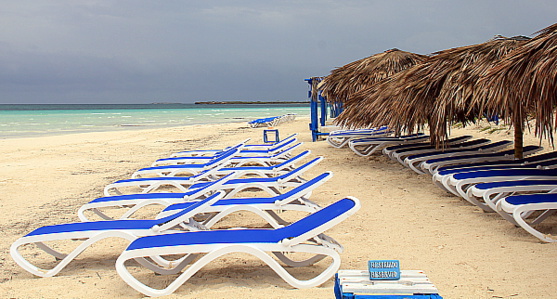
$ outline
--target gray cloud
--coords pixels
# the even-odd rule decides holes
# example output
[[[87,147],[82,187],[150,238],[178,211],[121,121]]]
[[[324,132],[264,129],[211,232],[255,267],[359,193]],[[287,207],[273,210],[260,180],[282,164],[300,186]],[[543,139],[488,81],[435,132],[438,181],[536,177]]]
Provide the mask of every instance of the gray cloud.
[[[307,87],[304,78],[327,74],[334,68],[393,47],[424,54],[452,47],[483,42],[495,35],[529,35],[555,22],[557,7],[549,0],[519,1],[443,1],[439,0],[407,1],[313,1],[176,1],[43,1],[0,1],[0,103],[146,103],[154,101],[192,102],[198,100],[305,100]]]

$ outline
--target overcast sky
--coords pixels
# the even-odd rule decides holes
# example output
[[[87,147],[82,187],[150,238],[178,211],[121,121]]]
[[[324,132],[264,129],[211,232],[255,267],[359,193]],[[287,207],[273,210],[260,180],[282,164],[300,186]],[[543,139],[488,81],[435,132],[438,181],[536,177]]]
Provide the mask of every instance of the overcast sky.
[[[191,102],[203,100],[273,100],[296,101],[306,100],[308,84],[303,81],[307,77],[327,75],[333,69],[353,61],[393,48],[424,54],[444,49],[483,42],[498,34],[506,36],[528,35],[557,22],[557,2],[553,0],[407,0],[331,1],[247,0],[243,1],[223,0],[173,0],[157,1],[135,0],[90,0],[14,1],[0,0],[0,104],[15,103],[114,103]]]

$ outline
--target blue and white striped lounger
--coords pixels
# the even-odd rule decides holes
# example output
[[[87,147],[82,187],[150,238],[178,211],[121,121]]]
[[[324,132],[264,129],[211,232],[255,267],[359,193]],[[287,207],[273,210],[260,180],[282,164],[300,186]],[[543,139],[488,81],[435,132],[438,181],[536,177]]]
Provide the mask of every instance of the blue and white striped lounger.
[[[467,189],[467,201],[474,203],[486,211],[496,211],[496,203],[502,198],[512,195],[517,195],[523,193],[543,193],[547,192],[552,193],[557,192],[557,180],[522,180],[482,183],[474,185]]]
[[[483,139],[477,139],[465,141],[463,142],[457,143],[447,148],[442,149],[432,147],[421,149],[413,150],[415,149],[405,149],[397,151],[392,153],[392,157],[400,163],[404,165],[404,158],[415,155],[419,155],[423,154],[455,151],[467,149],[474,148],[491,143],[491,140],[482,138]]]
[[[497,202],[497,211],[502,215],[507,214],[506,220],[512,219],[512,223],[521,227],[534,236],[545,242],[557,242],[557,238],[555,235],[543,233],[533,227],[538,224],[557,211],[557,194],[553,193],[549,193],[545,194],[534,194],[510,196]],[[523,215],[528,215],[536,211],[545,211],[535,219],[528,223]]]
[[[419,150],[430,150],[437,149],[429,142],[420,142],[416,143],[388,146],[382,149],[382,153],[395,161],[397,159],[393,155],[408,151]],[[465,135],[457,137],[446,140],[444,144],[448,146],[452,146],[455,145],[460,144],[467,141],[473,137],[469,135]]]
[[[442,183],[446,189],[456,195],[466,199],[466,195],[467,189],[474,185],[481,183],[516,180],[548,180],[557,179],[557,169],[536,169],[515,168],[511,169],[489,170],[460,173],[449,175],[443,179]]]
[[[41,227],[18,239],[11,245],[10,253],[15,262],[28,272],[41,277],[50,277],[55,275],[92,244],[105,238],[116,237],[122,238],[132,241],[139,237],[153,235],[175,233],[187,228],[197,230],[199,225],[191,221],[193,217],[202,212],[205,207],[214,203],[225,194],[219,192],[198,203],[167,217],[153,220],[142,220],[134,219],[71,223]],[[43,269],[33,264],[21,255],[19,248],[28,244],[34,244],[42,250],[60,260],[52,269]],[[47,245],[48,242],[55,242],[63,240],[85,240],[68,254],[62,253]],[[159,264],[167,266],[170,264],[163,259],[158,259]],[[180,230],[175,229],[180,226]]]
[[[273,227],[278,228],[289,223],[278,216],[277,211],[298,211],[312,213],[322,209],[319,205],[309,200],[312,191],[324,183],[332,177],[332,172],[326,172],[284,193],[270,197],[244,198],[223,198],[204,210],[206,214],[212,214],[209,218],[205,219],[202,223],[206,228],[211,228],[219,221],[228,215],[240,211],[246,211],[254,213],[262,218]],[[158,215],[163,217],[174,213],[189,206],[193,202],[181,202],[169,206]]]
[[[136,193],[148,193],[155,192],[163,187],[171,187],[179,192],[187,192],[192,188],[200,188],[205,184],[209,183],[212,179],[207,174],[214,174],[215,169],[210,169],[197,175],[188,177],[151,177],[120,180],[110,184],[104,188],[104,196],[109,196]],[[300,177],[304,172],[320,162],[324,158],[317,157],[291,171],[275,177],[236,179],[230,180],[221,187],[225,189],[231,194],[235,194],[246,189],[253,188],[257,188],[268,192],[272,195],[280,193],[278,190],[285,187],[293,187],[305,181]]]
[[[514,149],[504,151],[488,153],[484,154],[474,154],[457,156],[431,159],[424,161],[421,165],[422,170],[428,171],[432,175],[436,172],[438,168],[449,165],[454,165],[470,163],[477,162],[487,162],[498,161],[513,160],[515,152]],[[528,156],[540,151],[544,148],[540,146],[524,146],[523,149],[523,155]]]
[[[116,212],[111,208],[116,208],[123,211],[119,215],[118,219],[125,219],[130,217],[139,210],[144,207],[151,205],[160,205],[164,207],[170,206],[168,210],[173,212],[177,209],[185,208],[201,198],[206,194],[218,191],[229,178],[224,178],[217,181],[209,183],[202,188],[195,189],[189,192],[181,193],[158,193],[136,194],[106,197],[96,199],[84,205],[79,209],[78,214],[79,218],[83,221],[91,221],[85,213],[91,212],[106,220],[113,220],[113,217],[108,216],[104,211],[106,208],[111,209],[111,216]],[[332,177],[332,173],[326,172],[282,194],[277,194],[267,198],[233,198],[214,205],[211,211],[206,211],[206,213],[219,211],[226,208],[231,214],[232,204],[240,204],[244,206],[251,201],[258,210],[297,210],[301,211],[312,212],[316,210],[318,206],[310,202],[309,198],[313,190],[328,180]],[[161,217],[169,215],[167,211],[158,216]],[[219,219],[225,216],[227,215],[221,215]],[[185,205],[178,205],[183,202]],[[215,219],[213,223],[219,220]]]
[[[412,143],[418,143],[427,140],[430,136],[419,133],[421,134],[416,134],[400,136],[396,137],[369,137],[363,138],[353,139],[349,141],[349,148],[356,154],[360,156],[369,156],[376,153],[380,153],[384,148],[389,146],[396,145]]]
[[[409,156],[404,159],[404,165],[405,165],[419,174],[425,174],[424,170],[421,169],[421,165],[424,161],[432,159],[447,157],[459,156],[473,154],[479,154],[488,153],[500,150],[511,145],[513,143],[510,141],[500,141],[497,142],[470,148],[451,150],[451,149],[435,151],[427,153],[420,154]]]
[[[202,268],[209,263],[223,255],[231,253],[246,253],[256,256],[268,265],[287,283],[296,288],[307,288],[321,285],[332,277],[340,267],[341,258],[339,254],[343,249],[341,245],[333,239],[322,233],[333,227],[353,214],[360,208],[360,202],[355,198],[348,197],[334,203],[287,226],[276,229],[242,229],[189,232],[141,238],[132,242],[116,261],[116,268],[118,273],[126,283],[138,291],[149,296],[159,296],[171,294]],[[199,259],[189,264],[184,262],[174,265],[173,272],[185,270],[173,281],[162,289],[156,289],[137,279],[134,275],[144,275],[136,269],[130,271],[126,262],[130,260],[145,260],[152,256],[163,256],[177,254]],[[309,266],[328,257],[332,259],[331,263],[315,277],[305,280],[297,279],[291,274],[275,259],[271,257],[270,252],[282,262],[291,267]],[[310,254],[313,256],[302,261],[293,261],[291,256],[285,253],[293,253]],[[156,272],[162,272],[161,266],[155,263],[141,265]]]

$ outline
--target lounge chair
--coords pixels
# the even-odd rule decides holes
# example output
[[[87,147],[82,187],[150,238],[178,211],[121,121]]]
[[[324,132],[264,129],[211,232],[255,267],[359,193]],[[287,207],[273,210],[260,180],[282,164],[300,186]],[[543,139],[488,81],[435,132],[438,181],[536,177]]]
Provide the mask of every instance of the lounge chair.
[[[461,149],[457,149],[453,150],[449,149],[436,151],[414,155],[409,156],[404,159],[404,165],[405,165],[414,171],[419,174],[425,174],[424,170],[421,169],[421,165],[424,161],[438,158],[460,156],[464,155],[477,154],[481,154],[488,153],[500,150],[512,144],[512,141],[500,141],[496,142],[471,148]]]
[[[229,173],[229,174],[207,184],[202,188],[194,188],[186,192],[176,193],[171,192],[161,193],[147,193],[120,195],[103,197],[95,199],[84,205],[79,208],[77,213],[80,220],[84,222],[93,221],[86,214],[90,212],[104,220],[127,219],[133,215],[139,210],[147,206],[156,205],[161,205],[165,207],[179,202],[190,201],[198,201],[205,198],[207,195],[218,192],[225,182],[235,177],[236,173]],[[106,208],[116,208],[119,210],[119,217],[109,216],[106,212]]]
[[[521,227],[534,236],[545,242],[557,242],[557,237],[543,233],[533,227],[543,221],[557,210],[557,194],[553,193],[548,193],[544,194],[534,194],[510,196],[501,200],[497,204],[497,211],[502,215],[507,215],[504,218]],[[525,214],[528,215],[537,211],[543,211],[542,214],[532,221],[528,222],[526,220]]]
[[[208,263],[228,253],[246,253],[256,256],[268,265],[283,279],[294,288],[307,288],[320,285],[330,279],[339,268],[341,262],[339,253],[343,250],[342,246],[337,242],[323,233],[356,212],[360,207],[359,200],[349,197],[336,202],[287,226],[276,229],[249,229],[217,230],[171,234],[164,236],[153,236],[138,239],[131,243],[116,261],[116,268],[118,273],[126,283],[138,291],[149,296],[159,296],[171,294],[192,276]],[[176,255],[175,254],[193,257],[202,256],[191,264],[184,262],[175,264],[172,272],[180,271],[188,266],[176,279],[163,289],[155,289],[145,284],[132,275],[135,271],[130,272],[125,264],[129,260],[145,260],[152,256]],[[309,266],[327,257],[332,258],[331,264],[322,272],[315,277],[307,280],[297,279],[268,254],[273,253],[277,258],[288,266],[295,267]],[[301,261],[294,261],[284,253],[293,253],[310,254],[314,257]],[[141,264],[156,272],[163,270],[157,263]]]
[[[240,211],[247,211],[255,214],[266,220],[268,224],[275,228],[288,224],[275,212],[280,211],[298,211],[312,213],[322,209],[319,205],[309,200],[312,191],[327,181],[333,176],[332,172],[326,172],[284,193],[269,197],[245,198],[225,198],[221,199],[205,209],[205,214],[212,214],[201,223],[206,227],[211,229],[218,221],[231,214]],[[194,202],[182,202],[171,205],[164,209],[159,215],[161,218],[172,214],[191,205]]]
[[[436,170],[437,173],[443,171],[455,169],[471,169],[475,167],[483,167],[490,166],[494,167],[507,166],[523,166],[553,160],[557,160],[557,151],[552,151],[554,152],[550,152],[515,160],[494,161],[488,162],[479,162],[462,164],[439,167]]]
[[[191,188],[199,188],[213,180],[213,174],[219,169],[210,169],[196,175],[188,177],[152,177],[120,180],[110,184],[104,188],[104,196],[120,195],[134,193],[150,193],[159,190],[163,187],[170,187],[179,191],[177,192],[187,192]],[[235,179],[229,181],[222,187],[232,194],[251,188],[257,188],[269,192],[271,195],[279,193],[278,189],[285,187],[296,186],[305,181],[300,176],[306,171],[321,161],[323,157],[318,157],[291,171],[275,177]]]
[[[123,238],[131,241],[143,236],[174,233],[186,229],[197,230],[203,228],[192,220],[194,216],[203,211],[204,207],[212,204],[222,197],[224,193],[218,192],[205,199],[194,204],[187,208],[167,217],[153,220],[139,220],[133,219],[106,221],[83,222],[46,226],[39,228],[20,238],[13,243],[10,248],[10,253],[14,261],[25,270],[37,276],[44,277],[50,277],[55,275],[92,244],[100,240],[111,237]],[[52,269],[43,269],[33,264],[22,256],[19,251],[20,247],[29,244],[34,244],[42,250],[60,260]],[[60,252],[44,243],[64,240],[85,240],[67,255]],[[165,264],[162,259],[158,261]]]
[[[271,176],[289,171],[295,168],[295,164],[305,157],[309,155],[310,151],[305,151],[297,155],[281,162],[278,164],[273,164],[269,166],[262,166],[258,165],[252,166],[247,165],[247,166],[235,164],[230,164],[221,165],[221,167],[215,167],[212,176],[217,177],[232,172],[236,172],[239,177],[246,175]],[[132,174],[132,178],[139,178],[156,176],[163,177],[169,177],[178,176],[184,173],[187,175],[192,173],[192,165],[194,166],[193,170],[198,169],[197,164],[177,164],[173,165],[166,165],[142,168]]]
[[[222,186],[230,178],[226,177],[210,183],[204,186],[185,193],[156,193],[138,194],[104,197],[98,198],[82,206],[78,211],[78,217],[83,221],[91,221],[85,214],[91,212],[106,220],[114,220],[114,217],[109,216],[104,210],[108,208],[116,208],[123,211],[119,213],[118,219],[124,219],[129,218],[139,210],[147,206],[156,205],[160,205],[164,207],[169,207],[167,211],[172,211],[186,206],[198,200],[207,194],[220,190]],[[256,204],[259,210],[298,210],[302,211],[313,212],[318,206],[309,201],[309,197],[314,189],[321,185],[332,177],[332,173],[326,172],[282,194],[276,194],[266,198],[233,198],[228,200],[226,195],[219,204],[212,208],[216,211],[227,209],[231,209],[232,205],[236,204],[245,206],[250,203]],[[169,215],[169,212],[165,212],[158,215],[162,217]],[[184,206],[176,205],[184,202]]]
[[[386,147],[394,145],[423,142],[429,138],[429,135],[419,134],[415,134],[393,137],[362,138],[350,140],[349,144],[349,148],[355,153],[360,156],[369,156],[375,153],[379,153]]]
[[[474,154],[458,156],[440,158],[432,159],[424,161],[421,165],[421,169],[427,171],[432,175],[437,172],[437,169],[444,166],[480,162],[489,162],[498,161],[513,160],[515,155],[514,149],[509,150],[484,154]],[[540,151],[544,148],[540,146],[524,146],[523,149],[523,155],[528,156]]]
[[[239,147],[234,147],[223,152],[215,156],[200,163],[194,164],[180,164],[179,168],[158,171],[156,168],[144,168],[133,174],[132,177],[133,178],[140,176],[142,172],[147,173],[155,173],[161,176],[174,175],[179,174],[189,176],[195,176],[212,169],[215,170],[221,168],[225,166],[231,165],[231,160],[240,152],[241,145],[237,146]]]
[[[280,153],[289,147],[297,143],[297,138],[287,138],[280,141],[271,146],[266,147],[262,146],[258,147],[253,146],[247,149],[244,144],[241,150],[238,154],[238,156],[268,156]],[[210,158],[221,153],[226,150],[204,150],[186,151],[182,152],[174,153],[170,155],[171,158],[175,158],[179,157],[184,158],[190,158],[193,160]]]
[[[327,136],[327,142],[332,146],[336,148],[341,148],[347,145],[349,141],[356,138],[384,136],[389,136],[392,132],[385,126],[377,128],[366,129],[350,130],[339,130],[330,132]]]
[[[259,144],[246,144],[250,139],[245,140],[245,141],[241,143],[245,145],[241,149],[250,151],[255,150],[271,150],[285,143],[289,142],[297,137],[297,132],[285,138],[280,141],[275,143]],[[177,157],[200,156],[212,156],[230,148],[230,147],[224,149],[218,150],[192,150],[182,151],[175,153],[171,154],[170,157]]]
[[[237,173],[237,177],[250,176],[271,177],[281,175],[286,173],[295,169],[297,164],[302,160],[307,157],[308,157],[311,152],[312,151],[306,150],[293,157],[292,157],[285,161],[271,166],[252,166],[230,167],[225,167],[218,169],[215,173],[216,176],[221,176],[233,172]]]
[[[513,168],[511,169],[488,170],[480,171],[474,171],[462,173],[456,173],[445,177],[441,183],[442,183],[445,189],[456,195],[466,199],[466,195],[467,189],[474,185],[481,183],[517,180],[530,180],[534,179],[539,180],[548,180],[557,179],[557,169],[542,169],[520,168]]]
[[[429,142],[419,142],[417,143],[404,144],[398,145],[388,146],[382,149],[383,154],[396,161],[396,159],[393,154],[404,151],[408,150],[429,149],[434,149],[435,147]],[[465,142],[473,137],[469,135],[462,135],[464,136],[455,137],[445,141],[445,145],[451,146]]]
[[[303,144],[301,143],[293,143],[286,148],[282,151],[276,154],[265,156],[241,156],[236,155],[228,161],[234,166],[253,165],[270,166],[274,164],[278,164],[286,160],[291,157],[291,152]],[[195,157],[183,157],[165,158],[156,160],[151,167],[167,165],[188,164],[204,163],[213,158],[209,157],[201,157],[197,156]]]
[[[404,159],[409,156],[421,154],[429,154],[427,153],[455,150],[459,150],[473,148],[491,143],[491,140],[482,138],[481,139],[477,139],[465,141],[451,146],[443,149],[437,148],[433,146],[430,146],[426,148],[420,148],[416,149],[412,148],[408,148],[400,150],[395,151],[391,154],[391,158],[397,161],[402,164],[404,164]]]
[[[230,198],[243,191],[251,189],[255,189],[267,192],[268,194],[273,195],[281,194],[283,189],[290,187],[295,187],[307,181],[307,180],[301,177],[302,174],[309,169],[323,160],[323,157],[317,157],[289,172],[279,176],[273,177],[266,177],[260,178],[256,177],[252,178],[243,178],[227,180],[219,189],[226,191],[226,197]],[[209,182],[199,182],[190,186],[190,188],[202,188]]]
[[[557,179],[555,180],[523,180],[482,183],[471,186],[466,191],[467,200],[477,205],[485,211],[496,211],[496,204],[501,199],[513,195],[518,195],[522,193],[540,193],[544,192],[551,193],[557,192]]]
[[[475,163],[455,165],[448,167],[439,167],[432,177],[433,182],[442,189],[446,189],[443,182],[450,176],[457,173],[462,173],[476,171],[519,168],[520,169],[526,168],[545,169],[550,169],[557,168],[557,154],[554,152],[517,160],[503,161],[496,161],[481,163]]]

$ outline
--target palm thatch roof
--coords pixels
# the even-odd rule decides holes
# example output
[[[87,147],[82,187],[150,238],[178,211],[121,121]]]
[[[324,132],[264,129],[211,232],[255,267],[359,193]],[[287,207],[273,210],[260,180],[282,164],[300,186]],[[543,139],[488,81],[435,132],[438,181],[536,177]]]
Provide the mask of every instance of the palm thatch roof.
[[[515,132],[521,131],[528,113],[536,119],[535,128],[535,134],[541,138],[548,137],[552,140],[555,127],[555,109],[557,102],[557,23],[538,32],[539,34],[528,42],[518,48],[500,61],[481,78],[478,85],[486,91],[476,98],[477,103],[483,104],[483,109],[497,112],[515,127]],[[515,142],[518,141],[515,135]]]
[[[324,78],[323,82],[319,86],[323,96],[330,102],[346,102],[351,96],[351,95],[364,88],[393,75],[394,74],[424,60],[428,56],[403,51],[395,48],[350,63],[331,71],[331,74]]]
[[[520,45],[524,41],[514,38],[497,37],[485,43],[449,49],[437,52],[423,62],[396,74],[389,79],[361,91],[351,99],[347,108],[337,119],[337,123],[351,127],[387,125],[399,131],[413,132],[421,129],[428,123],[433,142],[440,146],[448,136],[450,123],[474,121],[478,116],[479,108],[470,105],[474,89],[475,82],[483,72],[491,67],[493,63]],[[358,105],[352,107],[352,101],[359,101]]]

